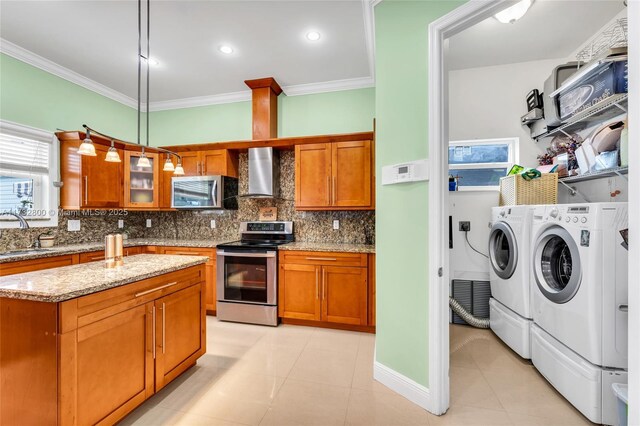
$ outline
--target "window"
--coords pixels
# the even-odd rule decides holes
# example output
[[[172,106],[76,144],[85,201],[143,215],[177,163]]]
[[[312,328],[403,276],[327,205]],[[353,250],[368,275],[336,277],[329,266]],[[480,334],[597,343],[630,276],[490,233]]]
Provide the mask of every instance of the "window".
[[[57,226],[58,220],[57,215],[58,191],[54,189],[53,184],[58,175],[56,140],[52,133],[5,121],[0,119],[0,213],[11,212],[22,214],[29,222],[30,226],[40,227],[49,226]],[[14,217],[3,214],[0,218],[0,228],[10,228],[18,226],[18,222]]]
[[[493,139],[466,141],[450,141],[449,146],[449,175],[458,176],[458,189],[463,190],[480,190],[497,189],[499,185],[499,179],[507,174],[509,170],[517,161],[518,138],[505,138],[501,139]]]

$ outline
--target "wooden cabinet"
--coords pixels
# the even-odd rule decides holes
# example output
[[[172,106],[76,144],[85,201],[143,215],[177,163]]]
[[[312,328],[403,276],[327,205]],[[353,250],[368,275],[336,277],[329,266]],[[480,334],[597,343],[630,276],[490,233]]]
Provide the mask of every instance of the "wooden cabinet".
[[[296,252],[280,251],[279,301],[279,316],[286,319],[303,320],[355,326],[369,326],[368,304],[369,302],[367,254],[310,252]]]
[[[206,275],[205,278],[205,285],[206,289],[205,300],[206,310],[207,314],[214,315],[216,314],[216,279],[216,250],[212,248],[175,247],[157,247],[158,253],[161,254],[184,255],[203,256],[210,257],[205,266]]]
[[[152,153],[145,153],[152,167],[139,167],[137,163],[142,154],[138,152],[125,151],[124,163],[125,173],[124,196],[124,203],[125,207],[141,208],[157,208],[159,205],[159,197],[160,193],[159,186],[159,159],[158,154]]]
[[[94,208],[116,208],[123,205],[123,193],[122,188],[124,177],[123,163],[105,162],[105,157],[109,147],[102,145],[94,144],[97,156],[93,157],[77,154],[81,141],[77,140],[62,141],[60,147],[60,174],[63,185],[60,191],[60,207],[67,209]],[[119,156],[123,158],[123,151],[118,149]]]
[[[185,176],[195,176],[218,175],[234,177],[238,178],[238,157],[237,152],[233,152],[225,149],[219,150],[189,151],[182,151],[177,153],[182,157],[182,164],[185,172]]]
[[[375,183],[372,145],[372,141],[354,141],[304,145],[295,145],[295,205],[298,210],[365,210],[374,208],[374,183]]]
[[[0,276],[10,275],[58,267],[71,265],[75,263],[73,255],[63,255],[61,256],[57,256],[35,259],[1,263],[0,266]]]
[[[164,297],[155,301],[155,309],[157,313],[155,326],[156,344],[156,362],[155,367],[156,391],[161,389],[183,371],[196,361],[200,354],[201,349],[205,346],[205,328],[199,325],[205,323],[205,303],[200,284],[198,284]]]
[[[25,300],[0,298],[0,369],[2,376],[0,383],[0,424],[56,424],[60,425],[115,424],[158,390],[193,365],[206,351],[206,326],[204,310],[204,265],[199,265],[104,291],[57,303],[34,302]]]
[[[105,250],[98,250],[97,251],[87,252],[79,254],[79,263],[85,263],[89,262],[105,260]],[[142,247],[124,247],[123,252],[124,256],[129,256],[143,253],[142,252]]]

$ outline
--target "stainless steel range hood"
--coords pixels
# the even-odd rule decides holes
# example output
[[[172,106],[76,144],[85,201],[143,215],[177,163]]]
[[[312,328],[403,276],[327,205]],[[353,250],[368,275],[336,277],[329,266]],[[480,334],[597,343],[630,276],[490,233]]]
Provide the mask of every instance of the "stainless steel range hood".
[[[248,80],[244,82],[252,91],[252,125],[253,129],[252,136],[254,140],[261,140],[277,138],[277,111],[278,107],[277,100],[278,95],[282,93],[282,89],[272,77],[253,80]],[[270,147],[258,147],[248,149],[248,161],[249,189],[247,194],[241,196],[247,198],[279,198],[280,167],[279,152]]]
[[[248,157],[249,168],[248,172],[249,178],[249,192],[241,197],[246,198],[279,198],[280,168],[279,153],[271,147],[263,147],[259,148],[249,148]]]

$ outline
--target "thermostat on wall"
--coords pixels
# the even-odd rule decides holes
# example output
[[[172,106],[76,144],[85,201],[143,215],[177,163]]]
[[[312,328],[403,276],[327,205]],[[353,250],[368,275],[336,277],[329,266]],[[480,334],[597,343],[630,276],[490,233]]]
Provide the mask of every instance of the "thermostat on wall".
[[[382,185],[386,185],[418,181],[424,181],[429,179],[428,172],[428,162],[426,158],[422,160],[419,160],[382,167]]]

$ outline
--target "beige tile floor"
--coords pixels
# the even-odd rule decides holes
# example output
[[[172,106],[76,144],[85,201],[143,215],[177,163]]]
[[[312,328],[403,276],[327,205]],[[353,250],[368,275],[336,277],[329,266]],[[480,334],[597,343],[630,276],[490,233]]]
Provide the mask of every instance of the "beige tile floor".
[[[445,416],[435,417],[372,379],[372,368],[375,336],[369,334],[284,325],[274,328],[221,322],[208,316],[207,352],[195,366],[130,414],[121,424],[126,425],[354,425],[565,425],[589,424],[527,363],[523,362],[488,331],[459,326],[451,326],[451,408]]]

